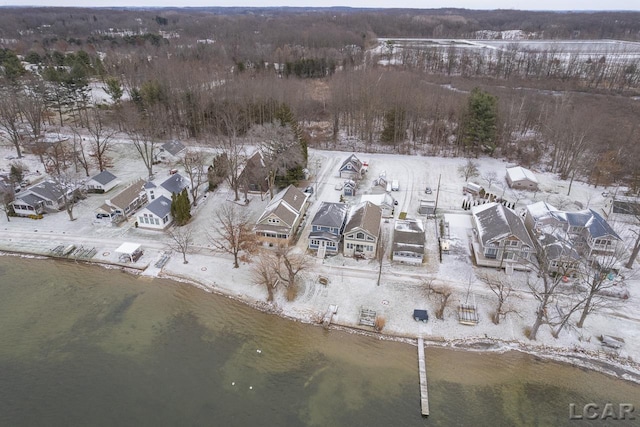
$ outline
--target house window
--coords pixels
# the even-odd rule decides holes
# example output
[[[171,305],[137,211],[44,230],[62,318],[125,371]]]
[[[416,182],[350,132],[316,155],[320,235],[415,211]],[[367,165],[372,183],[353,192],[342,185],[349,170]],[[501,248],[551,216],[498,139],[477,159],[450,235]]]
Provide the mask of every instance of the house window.
[[[155,223],[155,225],[160,225],[159,219],[158,218],[154,218],[153,220]]]
[[[485,251],[485,257],[487,258],[491,258],[495,259],[497,256],[497,252],[499,251],[495,248],[487,248]]]
[[[280,222],[278,219],[274,218],[269,218],[268,221],[268,223],[277,224]]]
[[[355,246],[351,243],[347,243],[347,249],[353,249],[353,246]]]
[[[150,192],[150,196],[151,200],[154,200],[155,198],[154,192],[152,189]]]
[[[508,243],[510,246],[518,246],[518,241],[516,240],[512,240],[508,241]]]
[[[318,246],[319,246],[319,240],[314,240],[316,239],[312,240],[311,241],[311,245]]]
[[[358,232],[356,236],[357,239],[362,240],[363,240],[365,236],[364,237],[364,233],[360,232]]]
[[[168,215],[164,217],[163,220],[163,224],[166,224],[168,221]]]
[[[370,241],[374,241],[374,239],[372,237],[368,236],[367,235],[367,240]]]

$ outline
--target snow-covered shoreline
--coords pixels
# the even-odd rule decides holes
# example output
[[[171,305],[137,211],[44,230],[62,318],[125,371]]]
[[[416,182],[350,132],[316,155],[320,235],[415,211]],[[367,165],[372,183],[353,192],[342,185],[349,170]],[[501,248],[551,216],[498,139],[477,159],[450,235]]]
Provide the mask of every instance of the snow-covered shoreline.
[[[506,340],[484,337],[472,337],[448,340],[438,336],[423,336],[426,347],[436,347],[462,351],[499,354],[515,351],[520,352],[546,360],[570,365],[599,372],[620,379],[640,384],[640,366],[633,361],[621,359],[609,353],[599,353],[577,348],[564,348],[540,343],[517,340]],[[203,291],[231,299],[264,313],[275,315],[287,320],[299,322],[321,328],[321,323],[309,316],[296,316],[274,305],[245,296],[232,293],[225,287],[208,285],[173,272],[161,272],[152,276],[193,286]],[[379,332],[354,324],[332,323],[330,329],[352,334],[367,336],[378,339],[416,345],[418,336],[411,334]],[[80,262],[109,269],[117,269],[137,276],[145,273],[143,269],[129,267],[113,263],[97,262],[93,260],[80,260]],[[9,250],[1,248],[0,256],[15,256],[34,259],[51,259],[62,261],[66,259],[48,256],[40,253],[30,253],[18,250]],[[603,359],[602,354],[609,355]]]
[[[414,345],[416,337],[422,337],[431,345],[471,351],[522,351],[536,356],[599,371],[605,370],[615,377],[640,382],[640,316],[640,300],[634,293],[639,281],[628,279],[632,297],[625,301],[615,301],[615,307],[592,313],[583,328],[567,328],[555,339],[546,325],[540,328],[536,342],[526,339],[525,329],[533,323],[537,303],[526,286],[517,286],[512,302],[514,312],[496,326],[489,318],[495,306],[495,296],[476,275],[480,269],[474,265],[469,248],[471,221],[469,213],[460,209],[463,181],[455,170],[466,160],[457,158],[439,158],[376,153],[368,155],[369,171],[360,184],[362,194],[373,193],[371,180],[385,171],[388,177],[400,177],[400,192],[393,192],[399,203],[398,210],[424,221],[426,240],[424,262],[420,265],[406,265],[391,261],[387,253],[381,267],[376,260],[358,260],[340,255],[319,259],[309,254],[311,267],[301,273],[298,297],[288,302],[279,288],[273,303],[266,303],[267,291],[252,280],[250,259],[234,269],[230,255],[214,252],[205,232],[212,229],[217,207],[233,201],[233,193],[224,186],[200,200],[189,226],[198,231],[187,257],[190,263],[182,264],[182,255],[173,253],[161,268],[154,266],[169,250],[166,233],[134,227],[135,217],[113,228],[93,223],[95,211],[108,195],[90,195],[74,208],[75,221],[70,221],[64,212],[46,214],[43,219],[13,218],[0,226],[0,251],[28,256],[55,258],[52,249],[72,245],[96,250],[91,258],[78,260],[152,277],[161,277],[190,284],[285,318],[311,324],[318,324],[330,305],[340,306],[331,327],[390,340],[403,340]],[[539,171],[536,175],[543,189],[538,194],[526,193],[527,199],[520,199],[518,208],[533,200],[565,201],[565,206],[589,203],[599,210],[605,201],[600,190],[578,182],[573,182],[570,199],[562,195],[569,185],[552,174]],[[347,152],[310,150],[310,163],[322,166],[308,215],[312,217],[322,201],[338,201],[340,193],[334,189],[341,180],[335,172]],[[426,291],[427,286],[448,286],[452,291],[451,303],[442,320],[431,318],[428,323],[416,322],[412,316],[413,309],[435,310],[436,303]],[[140,178],[140,168],[130,145],[123,141],[115,146],[113,162],[120,167],[114,171],[123,184]],[[424,196],[426,185],[439,192],[439,221],[416,215],[419,202]],[[475,327],[459,324],[455,306],[468,300],[477,303],[480,321]],[[124,242],[135,242],[143,246],[144,254],[136,263],[121,263],[114,250]],[[381,333],[359,324],[359,310],[364,307],[376,312],[387,321]],[[440,220],[447,221],[451,250],[439,260],[436,229]],[[250,203],[242,207],[251,219],[257,219],[268,202],[268,197],[250,193]],[[619,350],[604,348],[598,340],[601,335],[623,337],[626,344]],[[505,169],[509,164],[496,159],[483,159],[479,164],[481,173]],[[300,252],[306,251],[309,225],[308,221],[294,249]],[[169,176],[171,165],[157,165],[156,176]],[[382,222],[383,231],[390,233],[394,224]],[[32,169],[39,167],[36,158],[27,157]],[[329,284],[319,284],[318,276],[329,277]],[[507,277],[514,282],[521,278],[516,274]],[[355,198],[347,203],[356,204]]]

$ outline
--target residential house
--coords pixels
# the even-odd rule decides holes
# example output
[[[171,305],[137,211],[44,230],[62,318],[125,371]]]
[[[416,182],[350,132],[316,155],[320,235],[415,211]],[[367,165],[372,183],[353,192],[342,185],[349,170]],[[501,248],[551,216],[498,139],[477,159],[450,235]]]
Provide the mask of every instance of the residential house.
[[[147,197],[151,201],[160,196],[164,196],[171,200],[174,193],[175,195],[180,194],[185,189],[189,190],[189,180],[178,173],[174,173],[158,185],[152,182],[148,182],[144,184],[144,188],[147,193]],[[191,194],[189,193],[190,202],[191,200]]]
[[[103,193],[107,192],[113,188],[118,184],[117,177],[110,172],[105,170],[94,176],[90,178],[86,184],[87,190],[90,193]]]
[[[343,195],[346,196],[354,196],[356,195],[356,191],[357,185],[355,181],[349,179],[344,182],[343,189]]]
[[[374,258],[376,254],[377,246],[380,234],[382,212],[381,208],[370,202],[362,202],[352,210],[347,221],[344,232],[343,255],[351,257]]]
[[[19,198],[17,196],[11,203],[15,214],[19,216],[41,215],[45,212],[44,206],[45,204],[45,200],[38,196],[34,194],[30,193],[21,194]]]
[[[322,202],[311,223],[312,229],[309,235],[309,242],[308,249],[317,250],[321,247],[325,247],[326,252],[334,254],[338,252],[340,242],[345,225],[348,208],[347,204],[341,203]]]
[[[477,265],[511,269],[528,269],[528,265],[534,258],[535,250],[533,242],[525,227],[523,219],[510,209],[500,204],[492,202],[476,206],[471,208],[474,237],[472,244],[472,248]]]
[[[604,218],[592,209],[588,209],[575,212],[560,211],[547,204],[542,204],[542,201],[527,207],[527,212],[525,221],[528,228],[537,235],[546,234],[554,234],[564,240],[571,243],[576,251],[586,258],[590,258],[600,255],[614,255],[617,245],[622,240]]]
[[[391,194],[387,193],[382,193],[380,194],[374,194],[362,195],[360,199],[361,203],[367,201],[373,203],[381,208],[383,218],[389,218],[393,217],[395,208],[395,200]]]
[[[424,227],[422,222],[414,219],[405,219],[403,220],[396,220],[394,226],[393,242],[392,261],[397,262],[419,265],[423,262],[425,243],[425,234]]]
[[[363,165],[361,161],[353,154],[342,163],[339,169],[339,178],[346,178],[354,180],[360,179],[362,175],[362,169]]]
[[[139,228],[146,228],[150,229],[163,230],[173,222],[173,218],[171,214],[171,200],[164,196],[160,195],[140,211],[137,215],[137,220]]]
[[[25,216],[47,212],[55,212],[64,209],[65,205],[65,196],[59,184],[49,181],[43,181],[17,194],[12,204],[16,215]],[[67,197],[73,197],[73,190],[67,191]]]
[[[263,155],[261,151],[256,151],[252,156],[247,159],[244,169],[239,175],[238,180],[240,187],[243,191],[264,193],[268,191],[269,187],[269,171],[265,163]]]
[[[175,161],[179,159],[181,154],[185,149],[185,146],[181,142],[176,140],[171,141],[167,142],[160,147],[159,152],[156,156],[156,158],[162,161]]]
[[[533,173],[529,170],[520,166],[509,168],[506,169],[506,180],[509,186],[514,189],[518,189],[534,191],[538,191],[538,181]]]
[[[140,178],[130,184],[119,193],[109,199],[105,200],[105,203],[96,210],[96,218],[104,220],[110,223],[116,223],[122,220],[126,220],[132,213],[147,203],[148,199],[147,193],[144,188],[145,181]]]
[[[254,227],[254,231],[259,241],[268,246],[282,246],[287,245],[292,241],[305,214],[310,194],[305,193],[291,185],[274,196],[267,206]]]

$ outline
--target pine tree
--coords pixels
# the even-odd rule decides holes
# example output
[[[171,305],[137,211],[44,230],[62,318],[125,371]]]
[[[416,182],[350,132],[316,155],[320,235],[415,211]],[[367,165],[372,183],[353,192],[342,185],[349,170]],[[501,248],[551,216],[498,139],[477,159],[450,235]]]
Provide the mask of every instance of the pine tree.
[[[497,147],[496,137],[497,135],[497,117],[498,111],[497,98],[490,94],[476,87],[472,91],[468,99],[466,114],[461,127],[462,135],[462,139],[466,147],[474,150],[476,154],[481,150],[486,151],[492,154]]]

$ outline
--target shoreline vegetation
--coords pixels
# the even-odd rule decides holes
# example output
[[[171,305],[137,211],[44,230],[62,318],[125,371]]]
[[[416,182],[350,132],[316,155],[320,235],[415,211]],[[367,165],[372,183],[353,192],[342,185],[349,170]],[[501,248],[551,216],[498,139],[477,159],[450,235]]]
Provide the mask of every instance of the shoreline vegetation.
[[[580,368],[592,370],[616,378],[640,384],[640,366],[632,360],[622,358],[610,353],[589,351],[581,348],[567,348],[552,346],[541,343],[527,342],[519,340],[505,340],[487,337],[470,337],[462,339],[451,339],[435,336],[425,336],[424,341],[426,346],[445,348],[461,351],[503,353],[512,351],[521,352],[543,360],[566,364]],[[192,286],[209,293],[218,295],[246,305],[261,312],[275,315],[287,320],[321,327],[322,322],[315,319],[287,314],[280,308],[267,302],[255,300],[245,295],[237,295],[219,286],[209,286],[190,278],[184,277],[176,273],[161,272],[151,277],[166,279]],[[0,256],[18,256],[23,258],[50,259],[57,261],[78,262],[110,269],[118,269],[129,274],[140,275],[147,266],[134,266],[100,260],[72,259],[13,249],[0,248]],[[332,323],[328,328],[351,334],[357,334],[383,340],[405,343],[416,347],[418,337],[410,334],[390,334],[383,331],[377,332],[355,324]]]

